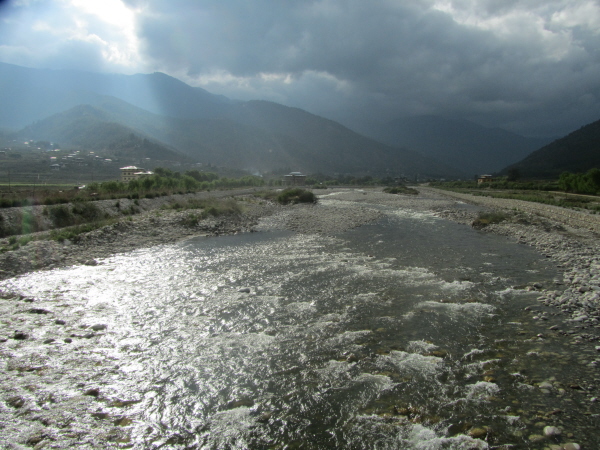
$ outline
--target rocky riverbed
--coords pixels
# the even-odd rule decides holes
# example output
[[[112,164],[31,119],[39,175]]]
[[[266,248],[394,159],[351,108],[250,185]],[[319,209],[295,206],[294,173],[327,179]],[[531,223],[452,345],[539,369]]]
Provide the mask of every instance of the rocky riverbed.
[[[7,448],[132,448],[128,427],[131,422],[130,410],[141,398],[116,398],[111,387],[119,384],[119,377],[127,376],[128,368],[120,367],[118,358],[103,357],[115,352],[106,323],[96,322],[93,312],[78,304],[58,304],[51,298],[29,298],[17,292],[2,292],[0,346],[2,389],[0,408],[0,443]],[[464,208],[465,201],[480,203],[481,209],[489,208],[482,199],[459,197],[433,189],[423,188],[418,196],[390,195],[375,189],[344,189],[319,192],[320,200],[317,205],[282,206],[245,194],[236,200],[243,206],[242,213],[220,218],[210,218],[190,223],[190,211],[161,210],[148,204],[143,212],[82,236],[77,242],[33,241],[19,249],[0,255],[0,276],[5,279],[29,272],[81,264],[94,265],[110,255],[167,243],[199,235],[213,236],[266,229],[285,229],[301,233],[333,234],[377,220],[383,213],[372,205],[382,205],[429,213],[470,226],[478,217],[478,208]],[[528,307],[533,321],[553,323],[547,327],[547,336],[561,336],[589,356],[585,363],[600,370],[600,249],[595,232],[567,221],[559,222],[521,208],[517,211],[511,202],[493,204],[494,209],[504,212],[504,221],[483,227],[481,231],[504,235],[537,249],[558,266],[563,275],[548,286],[539,285],[527,288],[539,291],[538,303]],[[600,378],[581,380],[574,374],[572,388],[586,397],[589,403],[597,402]],[[580,448],[574,442],[546,447],[555,450]],[[538,388],[551,392],[557,388],[551,382]],[[89,349],[89,342],[98,342],[97,351]],[[549,425],[547,433],[561,432]],[[352,203],[352,209],[341,207],[344,203]],[[167,440],[165,446],[178,444]]]
[[[521,244],[532,246],[554,262],[563,273],[563,279],[555,279],[555,286],[540,289],[539,303],[557,308],[565,315],[564,327],[556,327],[553,331],[577,336],[584,341],[597,342],[600,329],[600,242],[594,226],[598,219],[596,215],[588,215],[589,226],[579,226],[583,221],[578,217],[576,222],[569,220],[570,215],[564,213],[562,222],[533,213],[520,201],[518,205],[512,200],[493,199],[494,208],[503,212],[506,218],[502,222],[488,225],[481,230],[515,238]],[[477,213],[453,208],[449,209],[437,208],[437,215],[462,223],[473,224],[477,218]],[[473,203],[488,207],[490,199],[471,196],[467,199]],[[536,317],[543,321],[548,313],[541,313]],[[534,205],[535,211],[539,212],[544,205]],[[456,198],[453,193],[442,193],[449,198]],[[458,197],[462,201],[466,199],[463,193]],[[547,209],[551,214],[556,207],[552,207]],[[596,363],[600,366],[600,357]]]

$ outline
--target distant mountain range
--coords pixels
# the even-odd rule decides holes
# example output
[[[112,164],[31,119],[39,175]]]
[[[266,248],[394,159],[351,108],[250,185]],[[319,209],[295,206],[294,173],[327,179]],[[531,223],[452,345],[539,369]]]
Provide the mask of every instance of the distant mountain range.
[[[555,141],[535,151],[522,160],[505,168],[501,173],[506,174],[512,169],[517,169],[521,176],[529,178],[555,178],[565,171],[576,173],[584,173],[593,168],[600,168],[600,119],[582,127],[566,136]]]
[[[389,145],[409,148],[426,156],[434,158],[443,163],[457,168],[469,175],[474,175],[497,172],[510,164],[523,158],[533,151],[547,144],[551,139],[528,138],[502,129],[485,127],[466,120],[449,118],[431,115],[423,115],[399,119],[373,129],[371,136]]]
[[[468,121],[431,116],[421,116],[402,119],[369,130],[370,137],[359,134],[336,122],[301,110],[266,101],[236,101],[193,87],[162,73],[126,75],[32,69],[0,63],[0,128],[18,130],[19,138],[52,141],[91,150],[111,149],[123,156],[201,163],[259,172],[264,172],[288,168],[308,173],[344,174],[390,176],[472,177],[477,174],[496,172],[527,157],[533,151],[547,144],[550,140],[527,138],[496,128],[486,128]]]
[[[287,167],[309,173],[339,173],[389,175],[457,176],[459,171],[412,151],[389,146],[358,134],[336,122],[319,117],[302,110],[264,101],[237,102],[191,86],[161,73],[133,76],[66,71],[38,70],[0,63],[0,127],[24,128],[18,134],[33,139],[55,140],[63,145],[98,146],[91,141],[95,132],[106,137],[106,123],[121,126],[119,133],[133,133],[175,152],[200,162],[240,169],[263,172]],[[87,131],[77,130],[83,123]]]

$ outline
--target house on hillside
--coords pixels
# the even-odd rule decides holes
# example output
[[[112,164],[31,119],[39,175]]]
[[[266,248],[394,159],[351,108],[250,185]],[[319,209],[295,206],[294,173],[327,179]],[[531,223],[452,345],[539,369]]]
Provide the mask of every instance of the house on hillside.
[[[140,178],[146,176],[153,175],[153,172],[149,171],[145,171],[144,169],[134,166],[128,166],[120,168],[121,172],[121,181],[128,182],[134,179]]]
[[[480,185],[484,183],[490,183],[494,181],[494,179],[492,175],[480,175],[477,180],[477,184]]]
[[[299,172],[292,172],[289,174],[284,176],[283,179],[283,184],[286,186],[304,186],[306,183],[306,176]]]

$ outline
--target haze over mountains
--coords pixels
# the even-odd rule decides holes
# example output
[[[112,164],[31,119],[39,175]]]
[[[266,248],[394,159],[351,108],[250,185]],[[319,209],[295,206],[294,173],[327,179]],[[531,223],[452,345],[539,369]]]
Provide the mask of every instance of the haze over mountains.
[[[446,118],[432,115],[425,115],[398,119],[379,127],[373,136],[382,142],[411,149],[451,166],[456,165],[469,174],[493,173],[516,161],[523,159],[533,151],[550,142],[553,139],[529,138],[498,128],[488,128],[463,119]]]
[[[0,63],[0,127],[17,129],[21,138],[56,141],[62,144],[97,150],[118,146],[125,150],[124,142],[135,140],[140,157],[180,161],[194,161],[261,173],[286,168],[307,172],[446,177],[471,177],[476,174],[495,172],[524,158],[550,140],[526,138],[503,130],[483,127],[470,122],[431,116],[412,117],[370,129],[368,138],[335,122],[309,113],[303,110],[265,101],[236,101],[195,88],[162,73],[130,75],[99,74],[86,72],[32,69]]]

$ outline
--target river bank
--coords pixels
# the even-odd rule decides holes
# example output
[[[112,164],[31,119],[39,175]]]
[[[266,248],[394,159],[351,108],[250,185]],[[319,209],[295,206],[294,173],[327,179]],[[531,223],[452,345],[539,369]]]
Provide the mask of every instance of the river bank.
[[[135,368],[124,365],[118,354],[138,345],[135,341],[128,342],[114,341],[110,323],[98,319],[99,311],[83,302],[57,300],[51,292],[42,297],[24,296],[17,292],[2,292],[1,314],[4,331],[0,336],[0,354],[4,363],[2,369],[2,401],[0,405],[0,442],[9,448],[134,448],[131,425],[136,419],[134,410],[137,404],[148,401],[140,388],[139,395],[123,398],[114,394],[123,380],[135,374]],[[298,205],[285,207],[250,197],[240,197],[243,213],[225,218],[211,218],[200,221],[190,228],[186,219],[191,211],[151,210],[83,236],[78,243],[47,241],[31,242],[15,252],[6,252],[0,265],[6,278],[29,271],[85,264],[90,265],[102,264],[102,259],[111,255],[168,243],[199,235],[210,236],[275,229],[288,230],[306,234],[333,234],[375,221],[384,215],[377,205],[429,214],[470,225],[477,219],[479,208],[465,207],[464,199],[457,199],[438,191],[423,188],[418,196],[389,195],[374,189],[342,189],[322,191],[318,205]],[[532,319],[541,323],[548,319],[553,323],[538,339],[557,336],[570,340],[580,350],[585,347],[593,351],[598,344],[598,243],[593,233],[522,211],[516,212],[507,205],[505,221],[485,227],[480,231],[501,234],[536,248],[554,262],[565,275],[550,285],[532,285],[524,288],[539,292],[539,303],[529,307]],[[570,382],[574,396],[583,404],[581,414],[589,412],[584,406],[594,404],[599,395],[600,378],[581,379],[573,372]],[[183,444],[166,438],[149,448],[183,448]],[[551,382],[537,383],[535,388],[558,394],[560,388]],[[577,449],[566,437],[564,443],[553,447],[543,444],[531,448]],[[585,363],[595,367],[600,362],[592,353]]]

